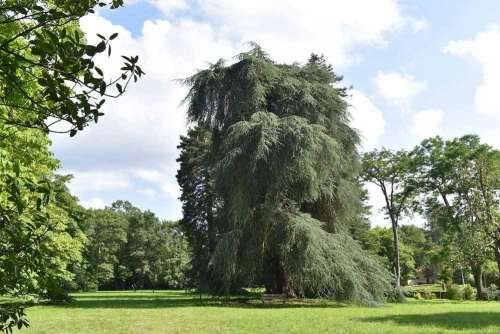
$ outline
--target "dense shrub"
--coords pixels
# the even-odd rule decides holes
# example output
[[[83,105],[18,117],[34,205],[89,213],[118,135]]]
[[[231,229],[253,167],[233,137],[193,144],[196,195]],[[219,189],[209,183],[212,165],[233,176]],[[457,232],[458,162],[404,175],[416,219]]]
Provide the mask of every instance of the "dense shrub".
[[[483,291],[483,299],[488,300],[500,300],[500,291],[495,284],[491,284],[490,286]]]
[[[475,300],[477,292],[476,289],[469,284],[467,284],[464,289],[463,291],[463,295],[465,300]]]
[[[426,300],[428,300],[435,299],[436,297],[436,296],[433,292],[425,291],[421,293],[422,298]]]
[[[409,298],[416,298],[416,296],[418,293],[418,291],[403,289],[401,289],[401,291],[404,296],[404,297]]]
[[[417,292],[415,295],[415,299],[420,300],[431,300],[437,298],[437,296],[435,293],[426,291],[420,291],[422,292]]]
[[[41,297],[46,299],[52,303],[63,303],[70,302],[72,301],[72,297],[70,296],[66,290],[56,283],[52,284],[49,284],[41,295]]]
[[[451,300],[462,300],[464,296],[464,293],[462,289],[457,286],[451,286],[447,289],[446,296],[447,298]]]
[[[387,297],[387,301],[395,303],[402,303],[406,302],[406,293],[404,290],[396,288],[395,288],[391,290]]]

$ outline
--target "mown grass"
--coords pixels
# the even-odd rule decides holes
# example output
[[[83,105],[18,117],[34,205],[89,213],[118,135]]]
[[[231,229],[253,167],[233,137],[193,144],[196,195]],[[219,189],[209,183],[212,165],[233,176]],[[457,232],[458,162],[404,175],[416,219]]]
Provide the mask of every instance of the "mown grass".
[[[421,291],[436,292],[443,291],[441,284],[425,284],[421,285],[417,285],[409,286],[402,287],[403,290],[412,291]]]
[[[150,292],[108,292],[75,294],[75,301],[69,305],[51,306],[38,306],[27,309],[31,322],[31,328],[21,333],[55,334],[140,333],[283,333],[291,334],[296,333],[500,333],[500,302],[454,302],[445,300],[417,301],[412,300],[404,304],[389,304],[377,307],[365,307],[318,301],[291,301],[285,304],[277,301],[263,304],[258,300],[232,299],[229,303],[205,298],[200,300],[198,296],[178,291],[162,291],[154,293]]]

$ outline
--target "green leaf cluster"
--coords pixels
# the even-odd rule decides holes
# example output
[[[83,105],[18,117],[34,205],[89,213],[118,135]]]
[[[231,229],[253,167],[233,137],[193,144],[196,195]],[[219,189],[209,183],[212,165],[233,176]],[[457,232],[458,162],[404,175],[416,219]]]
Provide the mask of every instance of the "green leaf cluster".
[[[94,12],[94,7],[109,5],[104,2],[94,0],[76,1],[60,0],[56,1],[16,0],[4,0],[0,5],[0,120],[4,123],[21,127],[42,129],[47,132],[59,132],[68,133],[72,136],[92,122],[97,122],[102,113],[101,109],[107,98],[114,98],[122,95],[131,80],[137,81],[144,73],[138,63],[138,56],[123,57],[124,61],[121,74],[116,78],[107,77],[102,69],[98,67],[94,57],[107,51],[107,56],[111,55],[111,41],[117,37],[116,33],[106,37],[98,33],[99,41],[96,45],[88,44],[84,35],[79,28],[79,18]],[[122,1],[114,1],[109,4],[113,8],[121,5]]]

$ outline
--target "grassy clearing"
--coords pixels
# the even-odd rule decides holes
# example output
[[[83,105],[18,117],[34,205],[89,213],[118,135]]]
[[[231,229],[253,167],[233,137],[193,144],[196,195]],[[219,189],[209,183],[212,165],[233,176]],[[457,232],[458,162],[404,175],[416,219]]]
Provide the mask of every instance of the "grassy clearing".
[[[310,301],[289,303],[284,305],[278,302],[262,305],[258,299],[245,303],[236,300],[226,304],[217,301],[199,300],[196,296],[178,291],[154,292],[108,292],[75,294],[76,301],[70,305],[58,306],[37,306],[27,310],[33,327],[21,333],[54,334],[69,333],[73,334],[158,333],[299,333],[500,333],[500,302],[453,302],[445,300],[421,301],[411,301],[405,304],[390,304],[378,307],[347,306],[342,304]]]

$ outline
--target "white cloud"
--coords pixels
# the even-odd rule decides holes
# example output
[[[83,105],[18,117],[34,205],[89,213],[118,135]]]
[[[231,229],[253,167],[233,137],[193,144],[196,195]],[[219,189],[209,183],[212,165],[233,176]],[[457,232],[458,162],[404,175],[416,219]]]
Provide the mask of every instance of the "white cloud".
[[[155,190],[152,188],[148,188],[139,190],[139,193],[152,197],[160,195],[164,196],[168,199],[177,199],[180,195],[180,189],[176,181],[168,177],[169,175],[168,171],[150,170],[137,170],[133,173],[140,178],[150,183],[155,186],[159,190]]]
[[[411,128],[411,132],[420,138],[424,138],[437,135],[442,131],[440,127],[444,116],[444,111],[441,109],[426,109],[417,112],[413,114],[413,123]]]
[[[87,208],[96,209],[101,209],[105,207],[106,205],[102,199],[97,197],[95,197],[87,201],[81,201],[80,203],[83,207]]]
[[[135,38],[123,27],[112,24],[107,20],[99,16],[87,16],[80,22],[91,40],[99,32],[109,35],[114,32],[119,32],[119,37],[113,41],[113,59],[100,59],[100,67],[109,73],[120,67],[119,55],[140,55],[140,64],[147,75],[136,84],[131,86],[124,96],[116,100],[107,101],[104,110],[105,114],[96,125],[92,125],[72,139],[65,136],[53,136],[54,150],[58,158],[62,160],[65,167],[74,170],[75,178],[71,186],[76,195],[85,198],[89,196],[88,192],[100,189],[104,191],[121,189],[130,185],[128,190],[144,196],[151,196],[151,191],[142,192],[137,180],[162,181],[150,186],[163,198],[174,199],[176,213],[168,213],[169,217],[180,217],[181,208],[177,194],[169,184],[175,184],[176,159],[178,155],[177,146],[181,134],[185,133],[186,125],[185,108],[179,105],[187,92],[175,79],[187,77],[199,68],[206,67],[206,61],[215,61],[220,57],[230,57],[238,52],[227,39],[219,38],[209,24],[185,20],[172,23],[166,20],[145,21],[141,37]],[[107,177],[99,177],[98,182],[90,175],[97,170],[102,171]],[[118,177],[121,183],[111,183]]]
[[[465,40],[451,40],[443,49],[444,54],[451,54],[459,56],[476,63],[480,66],[483,75],[482,82],[477,86],[474,99],[477,113],[490,116],[500,115],[500,96],[499,92],[500,82],[500,33],[498,25],[490,25],[486,30],[477,34],[473,39]]]
[[[220,58],[230,59],[243,49],[244,42],[257,41],[279,62],[305,61],[311,52],[323,53],[336,68],[355,63],[360,59],[359,48],[365,46],[383,46],[390,35],[408,23],[396,0],[365,1],[357,0],[347,2],[338,0],[332,1],[292,2],[284,0],[264,1],[201,0],[194,3],[182,0],[127,0],[130,5],[145,1],[158,7],[165,15],[165,19],[144,22],[142,32],[135,37],[126,29],[98,15],[86,16],[80,21],[91,42],[95,41],[97,32],[107,35],[118,31],[119,37],[113,41],[113,58],[99,59],[100,67],[107,73],[117,73],[120,66],[120,55],[139,55],[142,68],[148,74],[136,84],[131,86],[124,96],[116,100],[109,100],[104,107],[105,114],[96,125],[92,125],[71,139],[65,136],[53,136],[54,151],[65,167],[74,171],[75,177],[71,186],[76,195],[86,198],[94,196],[89,192],[108,191],[109,198],[121,189],[149,198],[163,197],[175,203],[176,215],[180,215],[180,205],[176,199],[179,193],[175,178],[178,138],[186,131],[185,107],[179,104],[188,91],[173,80],[184,78]],[[354,92],[352,104],[355,108],[353,124],[361,130],[368,146],[373,144],[383,132],[384,122],[380,112],[362,93]],[[189,15],[174,15],[186,11],[196,12],[196,19],[188,19]]]
[[[385,200],[381,191],[379,187],[372,183],[366,183],[365,188],[368,193],[368,199],[369,197],[368,203],[371,207],[371,214],[369,220],[372,227],[378,226],[383,227],[390,227],[391,225],[390,221],[387,218],[382,210],[385,204]]]
[[[255,41],[271,53],[273,57],[279,61],[290,62],[307,59],[311,52],[324,53],[336,67],[350,64],[359,59],[359,55],[353,56],[353,48],[362,45],[384,45],[387,35],[397,30],[404,25],[404,18],[396,0],[382,0],[376,1],[354,0],[348,1],[334,0],[330,1],[314,0],[309,1],[269,0],[240,1],[228,0],[205,0],[198,3],[199,9],[217,25],[221,34],[231,36],[240,42]]]
[[[350,105],[349,110],[352,116],[352,120],[351,125],[360,132],[362,139],[362,145],[364,149],[370,149],[376,146],[378,138],[385,133],[385,121],[382,112],[374,105],[370,99],[358,90],[351,90],[349,101]]]
[[[500,149],[500,133],[496,127],[495,129],[487,130],[482,133],[482,139],[488,144],[492,146],[496,149]]]
[[[411,27],[414,32],[419,32],[423,30],[428,29],[429,25],[429,23],[427,20],[423,19],[410,18],[409,21],[409,23]]]
[[[189,8],[189,7],[185,0],[149,0],[149,4],[150,3],[158,8],[163,13],[168,16],[170,16],[174,10],[185,10]]]
[[[386,100],[397,105],[403,105],[408,104],[411,99],[419,93],[426,89],[427,85],[425,81],[418,81],[410,75],[393,72],[389,73],[379,72],[374,80],[378,93]]]
[[[107,171],[87,170],[83,171],[71,170],[63,170],[60,174],[69,174],[73,175],[73,179],[69,182],[69,187],[73,192],[77,194],[90,191],[95,191],[118,190],[129,189],[132,187],[132,183],[128,175],[122,172],[113,171]]]
[[[185,10],[189,8],[189,6],[186,0],[124,0],[125,6],[135,5],[142,2],[146,2],[154,6],[167,16],[169,16],[175,11],[181,10]]]
[[[165,176],[165,174],[157,170],[136,170],[135,173],[138,177],[144,180],[149,182],[154,183],[162,182]]]
[[[166,182],[161,185],[161,190],[171,199],[177,199],[180,195],[181,194],[180,189],[178,184],[173,182]]]
[[[150,199],[154,198],[158,196],[158,192],[155,189],[151,188],[145,188],[143,189],[138,189],[137,192],[138,193],[141,195]]]
[[[69,184],[70,189],[75,195],[102,193],[107,192],[122,193],[125,191],[129,193],[135,193],[148,198],[161,198],[169,200],[176,200],[180,195],[180,190],[175,180],[169,172],[165,170],[156,170],[131,169],[127,170],[117,170],[113,171],[103,170],[87,170],[83,171],[67,170],[62,170],[60,174],[71,174],[73,177]],[[87,201],[83,201],[83,203],[97,203],[94,197]]]

